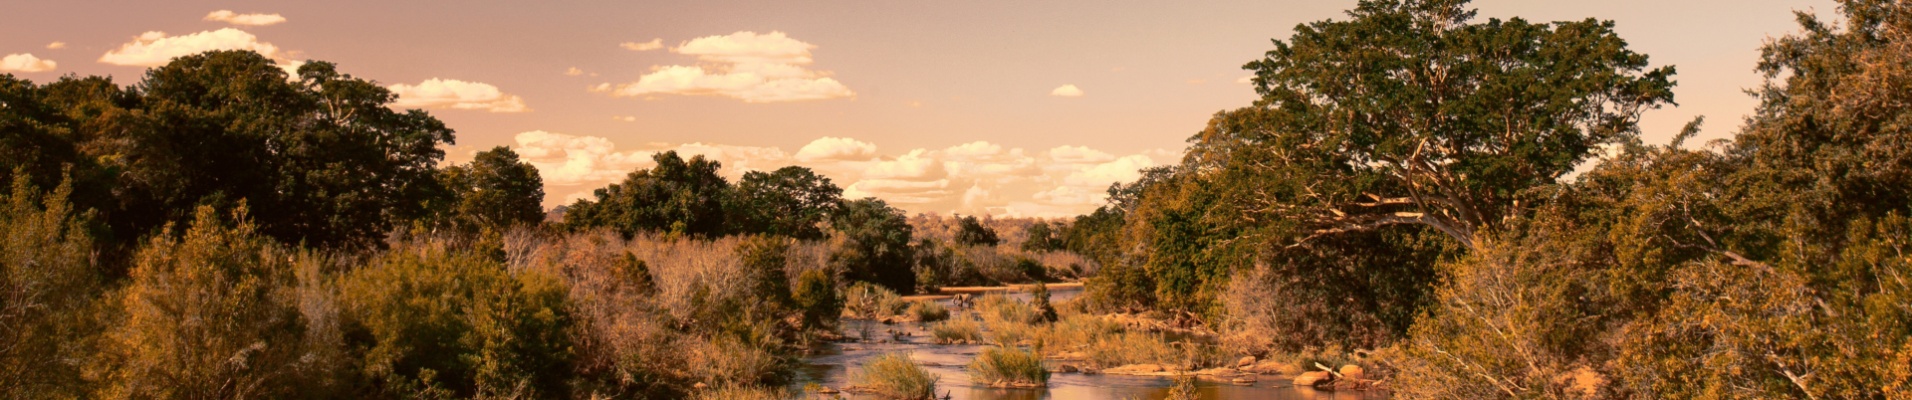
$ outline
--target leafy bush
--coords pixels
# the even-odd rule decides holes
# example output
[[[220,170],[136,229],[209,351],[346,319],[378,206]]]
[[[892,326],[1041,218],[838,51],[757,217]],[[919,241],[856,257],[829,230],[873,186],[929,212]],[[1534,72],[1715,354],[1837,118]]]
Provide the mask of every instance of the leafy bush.
[[[0,328],[0,361],[0,386],[26,398],[81,397],[83,388],[79,363],[62,360],[78,360],[90,351],[84,345],[94,333],[88,308],[101,293],[100,279],[95,271],[94,242],[86,231],[89,215],[76,215],[69,201],[72,190],[70,183],[64,183],[50,193],[43,194],[33,186],[24,170],[15,170],[10,194],[0,195],[0,238]]]
[[[886,288],[864,282],[857,282],[844,289],[844,298],[847,309],[859,318],[872,319],[899,315],[907,309],[910,304],[902,300],[900,296]]]
[[[907,353],[888,353],[871,358],[851,378],[855,384],[868,390],[872,393],[889,399],[904,400],[933,400],[936,395],[935,385],[938,377],[912,361]]]
[[[537,271],[509,274],[502,262],[479,250],[457,248],[439,240],[406,242],[343,278],[341,286],[347,332],[357,353],[365,355],[362,364],[380,390],[396,395],[419,390],[444,391],[460,396],[561,393],[570,371],[573,321],[566,287],[559,280]]]
[[[121,298],[125,318],[114,325],[106,339],[109,386],[100,395],[107,397],[176,398],[291,397],[314,395],[307,376],[328,376],[327,365],[305,356],[312,351],[306,342],[307,326],[297,306],[294,256],[254,230],[243,206],[232,213],[229,222],[210,207],[199,207],[190,227],[176,240],[173,227],[165,228],[137,252],[129,284]]]
[[[852,280],[879,284],[895,292],[910,293],[916,289],[915,274],[912,268],[914,256],[910,252],[912,229],[902,211],[874,198],[845,202],[840,213],[833,216],[831,226],[833,230],[829,257],[830,263]]]
[[[1041,356],[1035,352],[1012,347],[1002,347],[990,346],[984,348],[967,367],[973,380],[978,383],[998,387],[1042,387],[1047,385],[1050,373],[1043,366]]]
[[[813,329],[835,327],[844,307],[844,301],[838,293],[834,279],[828,272],[821,270],[808,270],[799,277],[792,296],[794,305],[802,312],[805,327]]]

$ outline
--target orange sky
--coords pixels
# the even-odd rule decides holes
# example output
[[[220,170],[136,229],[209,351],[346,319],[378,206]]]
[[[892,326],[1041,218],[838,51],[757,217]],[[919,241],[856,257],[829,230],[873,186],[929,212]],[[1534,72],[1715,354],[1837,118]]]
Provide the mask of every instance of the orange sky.
[[[447,149],[448,159],[463,162],[476,150],[511,145],[543,170],[550,206],[568,202],[647,164],[650,152],[673,149],[724,160],[727,175],[797,163],[831,175],[852,196],[878,196],[911,211],[1059,217],[1093,210],[1109,182],[1133,179],[1137,168],[1177,161],[1183,142],[1216,111],[1248,105],[1254,96],[1239,67],[1270,48],[1269,38],[1286,38],[1297,23],[1340,17],[1354,0],[1162,2],[1051,1],[919,2],[828,1],[824,2],[703,1],[668,4],[617,1],[527,2],[112,2],[10,2],[0,8],[0,72],[44,82],[64,74],[111,75],[121,84],[133,84],[143,69],[180,54],[213,49],[248,48],[284,61],[326,60],[359,77],[375,80],[401,93],[400,106],[427,108],[459,132],[457,145]],[[1677,106],[1649,113],[1642,126],[1649,141],[1663,142],[1696,114],[1710,117],[1706,139],[1729,136],[1755,103],[1740,92],[1761,82],[1752,70],[1761,41],[1794,31],[1793,10],[1836,11],[1830,0],[1556,1],[1477,0],[1482,18],[1520,16],[1531,20],[1612,19],[1635,50],[1678,68]]]

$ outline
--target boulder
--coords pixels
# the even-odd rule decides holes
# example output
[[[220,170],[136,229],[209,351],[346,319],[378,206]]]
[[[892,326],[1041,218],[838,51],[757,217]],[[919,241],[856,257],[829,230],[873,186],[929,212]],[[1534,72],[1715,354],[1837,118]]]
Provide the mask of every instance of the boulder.
[[[1350,380],[1358,380],[1365,379],[1364,370],[1362,367],[1350,364],[1341,366],[1338,371],[1342,378]]]
[[[1245,375],[1247,376],[1238,377],[1231,380],[1231,383],[1238,385],[1253,385],[1257,382],[1253,375]]]
[[[1248,371],[1260,374],[1281,375],[1287,376],[1300,374],[1304,370],[1294,365],[1271,360],[1259,362],[1245,369]]]
[[[1121,374],[1134,375],[1162,373],[1165,369],[1161,365],[1155,364],[1130,364],[1107,369],[1101,372],[1111,374]]]
[[[1238,360],[1236,364],[1236,368],[1247,368],[1253,366],[1257,360],[1254,356],[1247,356]]]
[[[1309,371],[1298,375],[1293,379],[1293,384],[1297,386],[1319,386],[1331,384],[1334,380],[1333,375],[1326,371]]]
[[[1076,366],[1072,364],[1063,364],[1058,367],[1056,372],[1065,373],[1073,373],[1080,372],[1080,369]]]

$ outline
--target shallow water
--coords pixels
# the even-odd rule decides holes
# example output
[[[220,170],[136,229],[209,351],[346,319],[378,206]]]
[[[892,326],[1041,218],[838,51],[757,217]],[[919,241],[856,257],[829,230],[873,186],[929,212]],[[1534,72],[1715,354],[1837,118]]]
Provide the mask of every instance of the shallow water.
[[[937,391],[954,399],[999,400],[1039,400],[1162,399],[1168,395],[1174,380],[1167,377],[1066,373],[1053,373],[1047,389],[1006,389],[992,388],[972,383],[965,367],[983,345],[936,345],[919,323],[884,325],[864,320],[843,320],[846,334],[855,337],[866,329],[878,337],[888,338],[887,330],[893,329],[911,334],[889,343],[845,343],[828,345],[821,354],[808,357],[792,388],[798,391],[810,383],[839,389],[849,384],[849,371],[871,358],[888,352],[909,352],[911,359],[938,375]],[[1371,391],[1349,391],[1337,392],[1293,387],[1287,378],[1267,375],[1254,385],[1237,385],[1224,381],[1203,379],[1197,384],[1202,399],[1341,399],[1352,400],[1386,399],[1384,393]],[[1051,298],[1057,301],[1075,296],[1080,290],[1053,290]],[[872,399],[876,397],[844,394],[847,399]],[[1011,295],[1026,302],[1028,293],[1017,293]]]

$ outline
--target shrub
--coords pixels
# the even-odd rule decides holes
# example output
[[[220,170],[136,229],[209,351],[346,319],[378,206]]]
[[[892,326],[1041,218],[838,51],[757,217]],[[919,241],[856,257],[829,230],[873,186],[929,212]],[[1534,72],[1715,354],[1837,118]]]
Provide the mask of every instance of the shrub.
[[[69,200],[72,190],[70,183],[64,183],[43,198],[23,170],[14,172],[11,194],[0,194],[0,239],[0,328],[0,362],[0,385],[18,396],[32,398],[81,397],[79,363],[63,361],[76,359],[89,352],[82,344],[95,332],[85,310],[100,293],[99,277],[95,274],[94,243],[84,228],[90,216],[73,214]]]
[[[935,398],[935,385],[938,377],[912,361],[907,353],[889,353],[870,358],[852,378],[855,384],[879,396],[890,399],[903,400],[930,400]]]
[[[995,387],[1046,387],[1050,373],[1043,366],[1041,356],[1033,351],[1027,351],[1012,347],[999,347],[991,346],[983,349],[967,368],[975,382]]]
[[[726,385],[721,387],[698,392],[692,399],[699,400],[783,400],[796,398],[782,388],[751,386]]]
[[[1179,365],[1186,360],[1186,354],[1172,345],[1168,339],[1160,335],[1138,332],[1124,332],[1117,334],[1105,336],[1094,341],[1086,350],[1088,363],[1099,368],[1107,368],[1132,364],[1150,364]]]
[[[348,324],[348,337],[362,338],[353,344],[364,357],[362,364],[379,389],[395,396],[418,390],[442,391],[461,396],[560,394],[570,369],[572,320],[566,287],[556,279],[536,271],[510,275],[500,261],[478,250],[456,248],[440,241],[419,240],[402,244],[362,268],[345,276],[341,285]]]
[[[846,307],[857,317],[868,319],[875,319],[887,316],[893,316],[901,314],[910,304],[904,301],[895,293],[885,288],[865,282],[857,282],[846,288],[844,296]]]
[[[296,306],[293,256],[253,229],[242,206],[231,214],[232,224],[219,217],[212,207],[198,207],[192,226],[177,240],[170,225],[137,252],[129,284],[121,298],[125,319],[112,329],[107,340],[111,384],[101,397],[166,398],[294,397],[314,394],[302,390],[306,375],[327,375],[301,356],[307,355],[305,322]]]
[[[844,308],[842,299],[838,294],[833,277],[825,270],[810,270],[802,273],[794,289],[793,302],[803,315],[803,320],[806,328],[831,328],[836,326]]]
[[[931,325],[930,330],[932,335],[938,343],[949,344],[981,340],[982,326],[972,319],[964,317],[940,322]]]
[[[927,323],[949,319],[950,315],[950,311],[940,303],[932,300],[920,300],[911,302],[908,311],[918,322]]]

